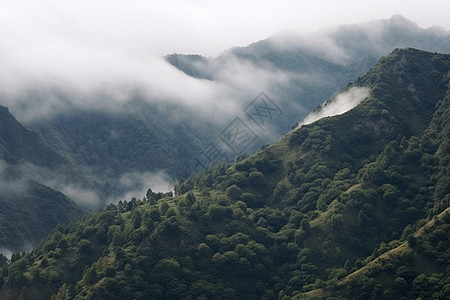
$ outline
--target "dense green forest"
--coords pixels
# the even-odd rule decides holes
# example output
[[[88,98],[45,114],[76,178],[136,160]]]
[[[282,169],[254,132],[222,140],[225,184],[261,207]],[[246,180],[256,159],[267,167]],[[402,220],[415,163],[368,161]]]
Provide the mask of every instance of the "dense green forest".
[[[240,160],[232,166],[223,163],[175,185],[175,193],[156,193],[149,189],[142,199],[133,199],[109,205],[106,209],[67,226],[59,226],[30,253],[14,253],[10,262],[1,257],[0,299],[317,299],[325,298],[346,299],[392,299],[397,298],[448,299],[450,295],[449,263],[450,193],[449,159],[450,113],[450,56],[411,49],[398,49],[382,59],[375,67],[352,86],[370,87],[371,95],[355,108],[342,115],[325,118],[294,130],[273,145],[263,147],[255,154]]]
[[[443,213],[434,216],[427,224],[423,221],[417,226],[418,230],[402,241],[397,241],[381,244],[379,248],[374,250],[374,254],[370,258],[370,262],[365,266],[351,273],[347,276],[323,288],[311,291],[304,295],[300,295],[292,299],[319,299],[323,298],[342,299],[419,299],[447,299],[450,294],[450,284],[448,276],[449,251],[450,243],[449,237],[450,233],[450,211],[448,207]],[[411,230],[411,226],[406,229]],[[420,227],[424,222],[424,226]]]

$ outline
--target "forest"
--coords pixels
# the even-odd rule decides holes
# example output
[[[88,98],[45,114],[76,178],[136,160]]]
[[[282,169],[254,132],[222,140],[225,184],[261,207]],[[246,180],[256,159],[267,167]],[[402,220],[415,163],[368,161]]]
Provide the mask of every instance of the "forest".
[[[186,180],[178,182],[173,193],[156,193],[150,188],[145,195],[111,204],[106,209],[65,226],[60,225],[31,252],[14,253],[9,263],[3,255],[0,260],[0,298],[7,299],[247,299],[448,299],[450,295],[449,261],[450,257],[450,178],[449,174],[450,98],[450,56],[407,48],[399,49],[381,59],[377,65],[351,85],[370,88],[370,95],[355,108],[341,115],[326,118],[294,129],[274,144],[262,147],[254,155],[241,157],[232,165],[223,162]]]

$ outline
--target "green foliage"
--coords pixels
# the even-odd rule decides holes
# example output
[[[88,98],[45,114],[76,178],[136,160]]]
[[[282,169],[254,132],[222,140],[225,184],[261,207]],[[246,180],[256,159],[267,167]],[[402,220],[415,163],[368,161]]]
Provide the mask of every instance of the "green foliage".
[[[232,185],[226,189],[226,194],[234,201],[238,201],[240,199],[242,192],[242,190],[236,185]]]
[[[261,172],[257,171],[253,171],[249,173],[249,182],[253,185],[257,186],[261,186],[265,184],[265,178],[263,174]]]

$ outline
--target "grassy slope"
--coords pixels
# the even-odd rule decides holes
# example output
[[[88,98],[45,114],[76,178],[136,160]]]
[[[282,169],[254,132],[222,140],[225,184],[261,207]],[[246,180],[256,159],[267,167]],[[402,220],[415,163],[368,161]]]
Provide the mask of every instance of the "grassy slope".
[[[400,288],[394,284],[396,279],[401,272],[401,268],[408,267],[408,275],[413,279],[422,274],[429,276],[446,273],[448,264],[448,252],[443,245],[434,244],[431,249],[424,251],[424,247],[427,242],[434,239],[433,234],[439,231],[445,231],[446,238],[448,239],[450,220],[450,208],[448,208],[441,213],[435,216],[411,236],[420,241],[412,247],[408,241],[400,243],[400,245],[382,254],[370,262],[365,266],[351,273],[337,282],[333,286],[326,288],[313,290],[307,293],[295,297],[292,299],[329,299],[334,297],[334,299],[357,299],[361,296],[360,292],[367,278],[375,279],[376,285],[369,288],[371,292],[375,291],[379,293],[388,289],[395,290]],[[436,298],[442,298],[449,295],[448,294],[437,294]],[[412,280],[408,280],[410,290],[413,290]],[[448,243],[449,240],[442,240],[441,243]],[[409,296],[415,296],[410,291]],[[403,291],[403,296],[408,295]],[[389,298],[389,294],[384,296]],[[445,293],[449,293],[446,289]]]

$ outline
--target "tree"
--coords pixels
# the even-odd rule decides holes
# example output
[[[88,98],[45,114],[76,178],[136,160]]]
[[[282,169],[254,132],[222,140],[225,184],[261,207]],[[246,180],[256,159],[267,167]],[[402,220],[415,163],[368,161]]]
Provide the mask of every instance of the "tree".
[[[141,214],[137,211],[135,211],[132,216],[132,224],[135,229],[139,228],[141,225],[142,221]]]
[[[254,207],[256,206],[256,199],[254,195],[252,193],[246,192],[241,194],[241,200],[247,205],[245,206]]]
[[[160,207],[160,209],[161,215],[165,215],[167,211],[169,208],[169,206],[167,202],[165,201],[164,200]]]
[[[12,254],[11,259],[11,263],[15,262],[16,261],[21,258],[21,256],[20,252],[15,252],[13,253]],[[56,245],[56,242],[55,243]]]
[[[86,284],[91,285],[97,282],[98,280],[98,275],[96,270],[94,266],[90,267],[86,267],[84,277],[83,275],[83,280],[84,280]]]
[[[92,252],[93,251],[93,247],[92,243],[89,240],[83,239],[78,243],[78,252],[81,254],[88,254]]]
[[[310,224],[308,220],[305,217],[303,220],[302,218],[301,224],[301,228],[305,231],[306,231],[310,228]]]
[[[193,192],[191,191],[189,191],[186,195],[186,200],[191,204],[195,203],[196,199],[196,198]]]
[[[6,256],[4,256],[1,252],[0,254],[0,267],[2,267],[6,265],[8,260]]]
[[[57,245],[57,247],[63,250],[67,248],[69,244],[68,245],[67,239],[63,237],[63,238],[60,239]]]
[[[67,288],[66,283],[63,283],[63,284],[60,288],[56,296],[56,299],[59,300],[65,300],[66,298],[66,290]]]
[[[392,202],[396,201],[399,197],[400,196],[400,192],[394,186],[390,184],[385,184],[381,186],[381,190],[383,191],[383,199],[388,202]]]
[[[412,248],[416,246],[417,244],[417,239],[412,235],[411,234],[408,238],[408,245]]]
[[[151,208],[149,214],[149,218],[155,222],[156,222],[160,221],[161,217],[161,215],[160,211],[156,208]]]
[[[257,171],[252,171],[254,172],[250,172],[249,177],[249,181],[252,185],[257,186],[261,186],[265,184],[266,182],[264,175],[261,172]]]
[[[146,197],[148,200],[150,204],[155,204],[156,202],[155,194],[156,195],[152,190],[153,189],[149,188],[146,193]]]
[[[236,185],[232,185],[226,189],[226,193],[231,199],[235,201],[239,200],[240,197],[242,193],[242,189],[241,189]]]

